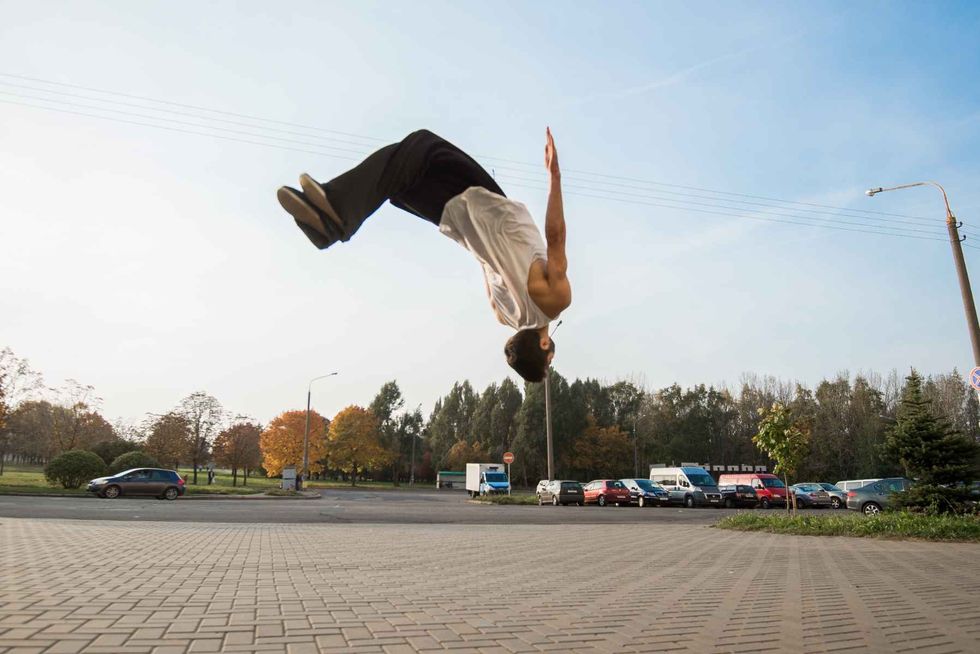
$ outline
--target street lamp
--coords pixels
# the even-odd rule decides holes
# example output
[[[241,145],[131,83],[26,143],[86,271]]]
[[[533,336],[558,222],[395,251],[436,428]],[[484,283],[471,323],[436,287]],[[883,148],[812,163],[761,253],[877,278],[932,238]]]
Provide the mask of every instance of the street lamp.
[[[312,383],[318,380],[337,375],[339,372],[333,372],[328,374],[316,377],[310,380],[308,387],[306,415],[303,452],[303,464],[300,479],[299,487],[301,490],[308,476],[309,458],[309,435],[310,419],[311,397],[311,391]]]
[[[545,403],[546,425],[546,445],[548,481],[553,480],[553,448],[550,391],[550,365],[546,369],[544,382],[545,386]],[[560,319],[548,338],[551,338],[563,322]]]
[[[978,322],[975,304],[967,272],[958,229],[959,225],[949,205],[947,194],[942,186],[936,182],[930,181],[924,181],[886,188],[880,187],[869,189],[865,193],[870,197],[882,192],[890,191],[929,185],[938,188],[942,193],[946,209],[946,222],[957,273],[973,351],[975,366],[980,366],[980,326]]]

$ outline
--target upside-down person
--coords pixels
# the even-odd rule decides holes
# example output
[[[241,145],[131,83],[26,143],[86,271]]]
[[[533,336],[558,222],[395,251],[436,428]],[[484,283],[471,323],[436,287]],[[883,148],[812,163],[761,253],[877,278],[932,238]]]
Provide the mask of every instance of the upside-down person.
[[[545,223],[546,246],[525,205],[507,198],[493,178],[466,153],[428,130],[412,132],[400,142],[379,149],[354,168],[321,185],[305,172],[300,178],[301,191],[284,185],[277,191],[278,200],[314,245],[322,250],[340,241],[348,241],[360,227],[385,201],[437,225],[440,231],[470,251],[483,268],[487,296],[498,321],[517,330],[507,341],[504,351],[508,364],[527,381],[542,382],[556,350],[547,328],[572,301],[565,249],[565,230],[558,158],[550,128],[546,130],[545,165],[551,177]]]

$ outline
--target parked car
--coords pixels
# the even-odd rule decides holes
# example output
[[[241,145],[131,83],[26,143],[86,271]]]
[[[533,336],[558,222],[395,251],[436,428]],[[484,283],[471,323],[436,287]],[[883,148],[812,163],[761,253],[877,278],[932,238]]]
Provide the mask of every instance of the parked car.
[[[722,507],[722,497],[716,481],[703,467],[695,466],[685,466],[683,467],[655,467],[650,469],[650,480],[664,487],[668,491],[671,503],[682,504],[687,507],[704,506],[714,506],[718,508]]]
[[[726,508],[755,508],[758,503],[758,499],[757,495],[751,486],[739,484],[737,485],[727,485],[719,486],[719,491],[722,493],[723,503]]]
[[[642,478],[636,479],[623,479],[619,480],[630,491],[630,504],[636,504],[640,507],[651,506],[664,506],[668,504],[670,499],[668,491],[658,484],[648,479]]]
[[[837,487],[846,492],[853,489],[862,487],[869,484],[879,481],[882,478],[873,478],[869,479],[844,480],[836,482]]]
[[[594,480],[585,485],[583,489],[584,503],[595,503],[601,506],[605,506],[611,503],[618,506],[623,505],[628,505],[630,501],[630,493],[623,483],[618,480]]]
[[[552,480],[547,479],[543,479],[538,482],[535,492],[536,495],[540,495],[550,484]]]
[[[802,509],[811,508],[830,508],[832,505],[832,500],[830,494],[817,483],[800,483],[790,486],[790,491],[796,498],[796,503],[797,507]]]
[[[154,496],[161,499],[174,500],[185,493],[185,482],[176,471],[156,468],[137,468],[124,471],[111,476],[94,479],[89,482],[87,490],[101,497],[113,499],[123,495],[130,495],[134,496],[145,495]]]
[[[780,505],[785,506],[786,500],[786,490],[784,482],[774,474],[758,472],[745,472],[741,473],[723,474],[719,476],[719,484],[732,485],[750,485],[756,493],[759,504],[762,508],[767,509],[774,505]]]
[[[537,493],[538,503],[541,505],[547,502],[556,506],[560,505],[575,504],[580,506],[584,504],[584,495],[581,482],[572,480],[555,480],[548,483],[545,488]]]
[[[911,487],[912,481],[905,478],[884,478],[867,485],[849,490],[847,494],[847,509],[858,510],[869,516],[878,515],[883,509],[890,508],[892,494],[907,490]]]
[[[832,484],[824,482],[819,482],[819,485],[831,496],[831,505],[833,509],[846,508],[847,495],[846,491]]]

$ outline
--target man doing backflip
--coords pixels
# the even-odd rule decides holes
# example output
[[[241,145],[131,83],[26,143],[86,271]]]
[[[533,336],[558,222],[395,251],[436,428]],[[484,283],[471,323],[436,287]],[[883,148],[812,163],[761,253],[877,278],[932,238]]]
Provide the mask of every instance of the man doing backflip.
[[[322,185],[305,172],[300,178],[302,191],[284,186],[277,191],[278,200],[314,245],[321,249],[349,239],[385,201],[437,225],[440,231],[470,251],[482,266],[488,298],[498,321],[518,331],[505,344],[507,363],[527,381],[541,382],[554,355],[555,346],[547,327],[571,303],[571,289],[566,273],[565,230],[558,159],[550,128],[546,132],[545,164],[551,178],[545,222],[546,246],[525,205],[507,198],[493,178],[473,159],[454,145],[427,130],[414,131],[400,142],[379,149],[354,168]]]

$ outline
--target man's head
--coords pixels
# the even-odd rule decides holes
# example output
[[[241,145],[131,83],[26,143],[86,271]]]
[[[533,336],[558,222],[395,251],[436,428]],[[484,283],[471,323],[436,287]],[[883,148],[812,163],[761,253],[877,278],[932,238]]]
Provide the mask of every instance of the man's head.
[[[544,380],[546,371],[554,356],[555,348],[554,341],[548,336],[547,327],[539,329],[524,329],[519,331],[507,340],[505,347],[505,354],[508,364],[528,382],[540,382]]]

